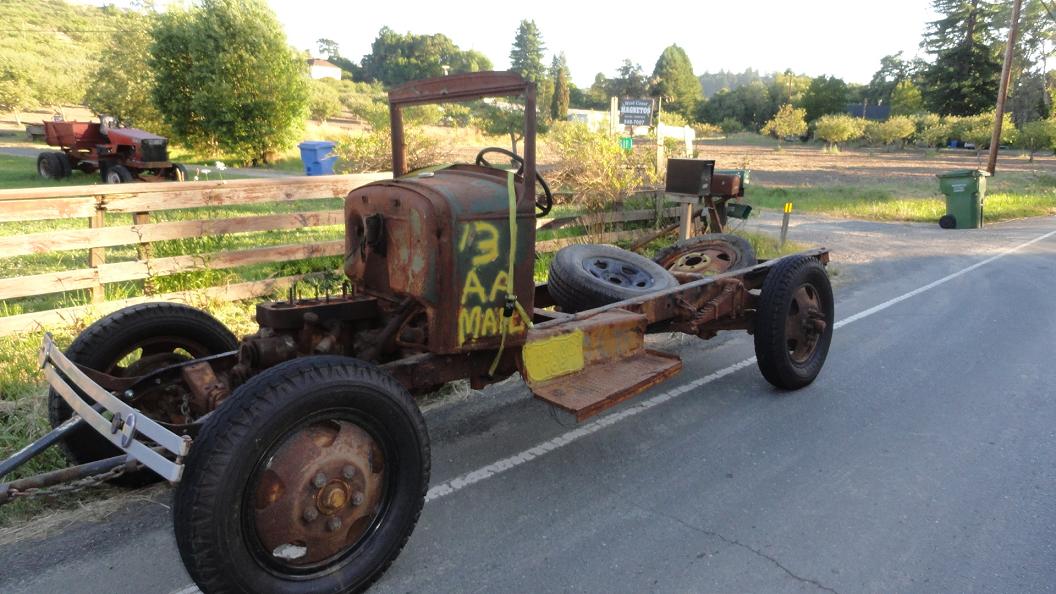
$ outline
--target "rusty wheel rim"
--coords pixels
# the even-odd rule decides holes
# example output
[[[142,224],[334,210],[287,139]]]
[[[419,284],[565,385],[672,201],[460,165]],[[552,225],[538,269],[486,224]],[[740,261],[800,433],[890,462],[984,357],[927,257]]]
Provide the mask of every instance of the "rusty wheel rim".
[[[316,416],[279,438],[260,462],[247,486],[243,512],[244,528],[257,558],[266,567],[281,574],[310,574],[350,559],[379,527],[388,510],[388,497],[394,472],[389,444],[377,438],[368,421],[355,415],[333,412]]]
[[[730,246],[721,241],[711,245],[698,245],[683,251],[673,254],[665,262],[660,263],[672,273],[718,274],[729,270],[738,257],[737,252]]]
[[[791,360],[798,364],[804,364],[812,357],[827,326],[826,315],[817,289],[810,282],[800,286],[793,292],[786,321],[785,332],[786,343]]]

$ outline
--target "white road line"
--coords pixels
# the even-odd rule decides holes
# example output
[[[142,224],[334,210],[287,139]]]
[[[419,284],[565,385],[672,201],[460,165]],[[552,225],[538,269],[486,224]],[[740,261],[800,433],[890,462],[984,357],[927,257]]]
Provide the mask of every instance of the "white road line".
[[[613,425],[680,396],[692,390],[715,381],[752,365],[756,362],[756,357],[751,357],[705,376],[678,386],[639,402],[622,411],[607,415],[514,455],[477,469],[430,488],[425,499],[426,503],[440,499],[477,483],[496,476],[577,441],[602,429]],[[910,298],[930,290],[1029,246],[1056,235],[1056,230],[1030,240],[928,284],[834,323],[834,330],[871,316]],[[170,594],[190,594],[200,592],[193,584]]]

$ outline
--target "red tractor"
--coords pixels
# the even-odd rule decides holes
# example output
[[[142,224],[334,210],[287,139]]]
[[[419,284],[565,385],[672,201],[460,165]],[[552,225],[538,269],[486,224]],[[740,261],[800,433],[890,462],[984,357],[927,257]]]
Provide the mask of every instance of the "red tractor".
[[[61,179],[69,176],[74,168],[89,174],[100,170],[103,183],[125,183],[135,181],[183,181],[187,178],[184,166],[169,161],[166,138],[139,129],[114,126],[112,118],[103,116],[99,122],[44,121],[45,140],[49,145],[59,147],[61,151],[44,151],[37,156],[37,171],[41,177],[49,179]]]

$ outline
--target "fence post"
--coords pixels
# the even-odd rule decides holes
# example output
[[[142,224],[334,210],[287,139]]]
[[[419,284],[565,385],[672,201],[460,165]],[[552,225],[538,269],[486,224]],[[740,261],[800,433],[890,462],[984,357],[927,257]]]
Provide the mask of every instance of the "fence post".
[[[92,303],[98,304],[105,301],[105,288],[98,276],[98,270],[99,266],[105,263],[105,247],[94,247],[89,249],[88,260],[88,266],[96,270],[96,284],[91,287],[92,299]],[[105,226],[105,206],[99,201],[93,214],[88,220],[90,229],[97,229]]]
[[[148,262],[153,255],[152,245],[149,242],[137,244],[137,259],[142,262]],[[151,296],[156,295],[156,288],[153,276],[149,274],[150,269],[148,264],[148,275],[144,282],[143,289],[144,295]],[[137,212],[133,214],[133,223],[138,226],[150,223],[150,212]]]

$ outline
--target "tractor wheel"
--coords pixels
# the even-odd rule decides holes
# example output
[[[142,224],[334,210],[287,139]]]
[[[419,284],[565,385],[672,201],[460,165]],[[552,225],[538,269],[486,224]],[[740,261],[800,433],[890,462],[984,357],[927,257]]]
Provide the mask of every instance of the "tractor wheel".
[[[707,234],[678,242],[662,250],[654,257],[654,261],[673,273],[678,272],[687,272],[701,274],[718,274],[729,271],[754,266],[757,262],[756,254],[750,243],[742,237],[730,234]]]
[[[133,181],[134,177],[128,168],[120,164],[113,164],[102,169],[102,178],[104,183],[110,184],[127,183]]]
[[[181,304],[169,303],[146,303],[123,308],[95,322],[82,332],[64,352],[74,363],[118,377],[137,376],[190,359],[236,350],[239,345],[234,335],[220,322],[205,312]],[[61,449],[72,463],[81,464],[121,454],[120,450],[89,427],[82,427],[69,433],[61,444]],[[179,406],[168,393],[159,390],[157,394],[145,393],[136,395],[137,407],[153,419],[170,422],[185,420],[172,418],[180,413]],[[72,411],[60,395],[52,390],[48,396],[48,416],[52,427],[56,427],[71,417]],[[143,475],[154,477],[152,472],[135,473],[141,479],[122,481],[128,484],[142,484]]]
[[[188,175],[186,167],[181,164],[173,164],[171,168],[166,171],[166,177],[170,180],[180,182],[187,181]]]
[[[62,179],[69,175],[69,164],[68,160],[64,154],[56,151],[46,151],[38,154],[37,161],[37,171],[39,176],[46,179]]]
[[[567,312],[582,311],[678,286],[679,282],[673,275],[658,264],[638,254],[609,245],[599,244],[579,244],[565,247],[558,251],[550,265],[548,288],[553,301]]]
[[[423,417],[407,389],[376,367],[348,357],[312,356],[289,361],[264,371],[239,387],[207,421],[194,442],[174,497],[173,522],[178,549],[187,571],[203,592],[359,592],[376,580],[399,554],[417,523],[428,488],[430,468],[429,440]]]
[[[766,380],[778,388],[793,390],[807,386],[815,379],[825,362],[833,333],[834,315],[834,300],[830,282],[824,267],[817,259],[803,256],[790,256],[776,263],[764,280],[755,319],[754,340],[758,366]]]

